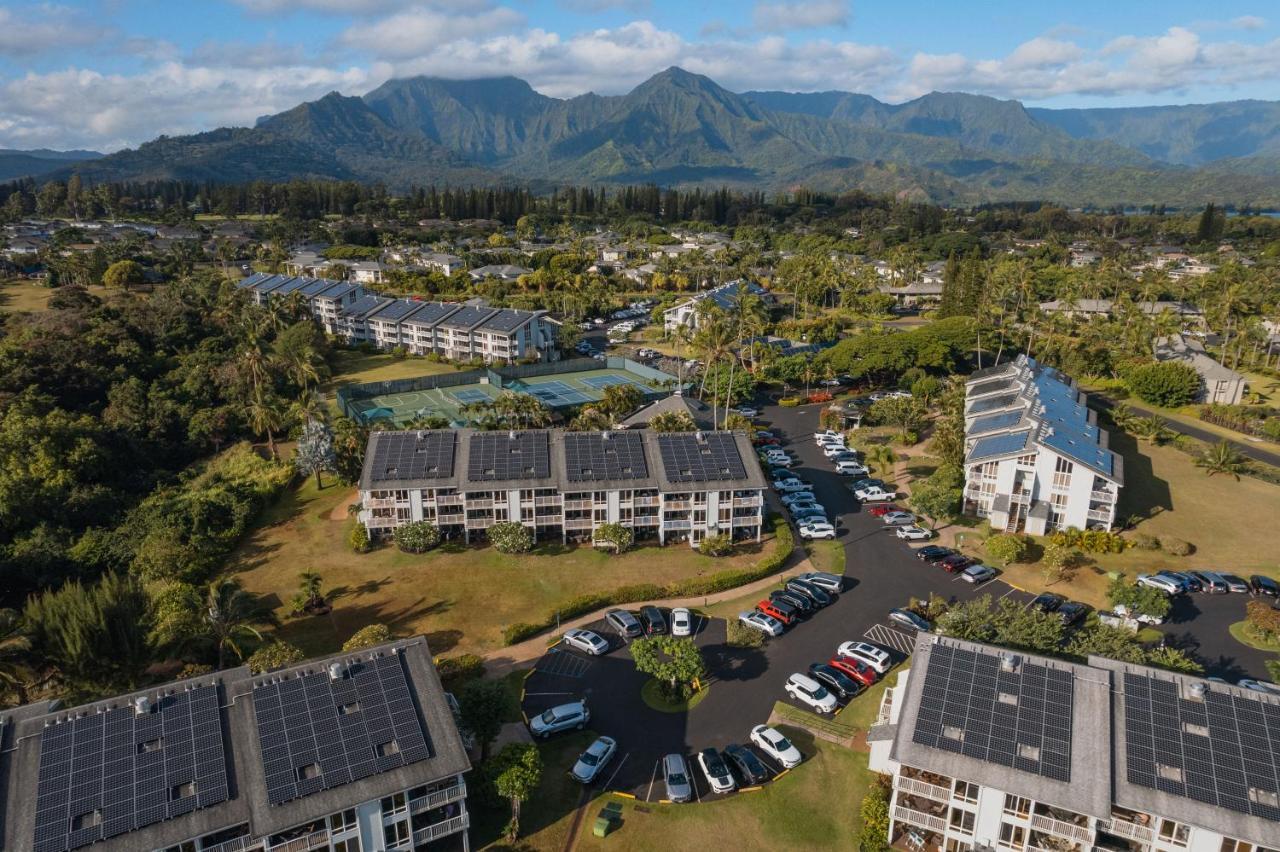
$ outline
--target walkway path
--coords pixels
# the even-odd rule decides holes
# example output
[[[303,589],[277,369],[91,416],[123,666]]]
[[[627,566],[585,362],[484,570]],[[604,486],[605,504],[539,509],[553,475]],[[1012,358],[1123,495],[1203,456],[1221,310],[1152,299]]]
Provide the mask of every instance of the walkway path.
[[[1221,434],[1187,423],[1184,419],[1171,417],[1167,413],[1154,410],[1126,399],[1127,406],[1133,413],[1145,417],[1161,417],[1169,429],[1212,444],[1216,444],[1225,439]],[[1246,436],[1238,440],[1227,439],[1238,452],[1251,459],[1275,466],[1280,466],[1280,453],[1252,444]],[[1095,397],[1099,402],[1108,407],[1113,404],[1110,400],[1100,397]]]

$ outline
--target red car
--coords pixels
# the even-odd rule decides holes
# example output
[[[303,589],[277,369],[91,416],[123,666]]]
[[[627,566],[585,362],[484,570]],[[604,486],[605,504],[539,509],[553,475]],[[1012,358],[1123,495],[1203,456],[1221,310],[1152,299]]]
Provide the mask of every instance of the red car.
[[[837,655],[829,660],[828,664],[867,686],[874,684],[877,678],[876,672],[871,668],[855,659]]]
[[[792,623],[793,615],[789,610],[785,612],[771,601],[767,600],[761,600],[756,605],[756,609],[763,613],[772,617],[784,624],[789,626]]]
[[[970,557],[960,554],[954,554],[941,559],[937,564],[949,573],[957,573],[976,563],[976,561]]]
[[[776,446],[781,444],[780,439],[771,437],[767,438],[757,438],[753,440],[753,445],[757,447],[766,446]]]
[[[898,507],[891,504],[882,504],[872,506],[866,510],[872,517],[882,517],[890,512],[903,511]]]

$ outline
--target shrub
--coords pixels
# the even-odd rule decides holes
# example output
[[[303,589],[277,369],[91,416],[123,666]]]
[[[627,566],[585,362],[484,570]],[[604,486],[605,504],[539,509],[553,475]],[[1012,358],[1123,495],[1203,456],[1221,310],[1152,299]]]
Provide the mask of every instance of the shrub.
[[[729,534],[706,535],[699,543],[698,549],[701,554],[714,557],[728,555],[733,549],[733,540]]]
[[[541,623],[535,624],[524,622],[515,622],[504,627],[502,632],[504,644],[509,646],[523,641],[546,629],[549,625]]]
[[[369,551],[371,547],[371,541],[366,526],[362,523],[357,522],[353,528],[348,539],[348,543],[354,552],[359,553],[365,553]]]
[[[888,848],[888,839],[890,824],[890,811],[889,804],[892,793],[891,781],[888,776],[878,775],[875,781],[869,788],[861,804],[861,828],[858,840],[860,852],[879,852]]]
[[[375,646],[389,641],[393,638],[390,630],[385,624],[375,623],[366,626],[355,632],[342,646],[342,652],[349,652]]]
[[[1165,407],[1177,407],[1191,403],[1200,392],[1201,380],[1195,369],[1188,364],[1174,361],[1144,364],[1129,371],[1125,379],[1130,390],[1144,401]]]
[[[509,554],[526,553],[532,549],[534,542],[533,534],[528,528],[517,522],[501,522],[489,527],[487,531],[489,540],[499,552]]]
[[[1163,541],[1163,548],[1165,552],[1172,556],[1185,556],[1190,555],[1193,551],[1193,546],[1187,541],[1175,538],[1165,538]]]
[[[485,672],[484,660],[479,656],[472,654],[466,654],[455,657],[437,658],[435,662],[438,674],[446,690],[452,691],[465,682],[482,677]]]
[[[1004,565],[1021,561],[1026,557],[1029,547],[1029,542],[1026,537],[1014,534],[997,534],[987,539],[985,543],[985,549],[992,558]]]
[[[730,618],[726,623],[726,644],[731,647],[748,648],[761,647],[764,641],[764,635],[759,631],[748,627],[736,618]]]
[[[606,543],[613,546],[615,554],[622,554],[631,548],[634,542],[634,534],[631,529],[620,524],[614,523],[606,523],[597,528],[593,536],[593,541],[597,543]]]
[[[399,549],[407,553],[418,554],[424,553],[438,545],[441,539],[441,535],[437,526],[428,521],[423,520],[414,522],[398,527],[394,534],[395,541]]]
[[[1161,542],[1157,537],[1143,533],[1138,533],[1131,538],[1131,543],[1134,548],[1147,551],[1159,550],[1161,546]]]
[[[280,641],[275,641],[262,647],[255,652],[246,660],[246,664],[253,673],[257,674],[291,665],[301,661],[304,657],[303,652],[294,646]]]
[[[797,407],[800,403],[800,399],[793,397],[786,397],[779,399],[779,405],[782,407]]]

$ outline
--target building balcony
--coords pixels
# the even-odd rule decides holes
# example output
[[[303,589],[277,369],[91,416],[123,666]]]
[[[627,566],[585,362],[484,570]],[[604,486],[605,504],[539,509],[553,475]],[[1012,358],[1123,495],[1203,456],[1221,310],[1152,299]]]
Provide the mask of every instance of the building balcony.
[[[567,510],[585,510],[593,508],[593,501],[589,499],[585,500],[566,500],[563,501],[563,508]]]
[[[1090,492],[1090,499],[1095,501],[1111,503],[1115,502],[1118,496],[1116,492],[1105,490],[1096,490]]]
[[[750,516],[746,517],[733,517],[730,524],[735,527],[746,526],[755,526],[759,524],[760,520],[758,516]],[[723,525],[726,521],[719,522]]]
[[[1030,823],[1032,829],[1071,841],[1092,845],[1094,832],[1088,826],[1057,819],[1047,815],[1033,814]]]
[[[495,504],[495,500],[491,499],[467,499],[466,504],[467,508],[478,510],[492,509]]]
[[[634,496],[632,502],[634,506],[655,506],[659,505],[659,498],[656,496]]]
[[[255,838],[250,835],[245,835],[240,837],[234,838],[215,845],[204,847],[203,852],[259,852],[265,848],[265,841],[260,838]]]
[[[944,787],[899,774],[895,778],[894,785],[896,789],[903,790],[916,795],[921,795],[943,804],[947,803],[951,798],[952,794],[949,788]],[[891,694],[891,690],[885,690],[885,697]]]
[[[558,495],[554,496],[544,496],[536,497],[532,500],[535,506],[558,506],[562,505],[562,498]]]
[[[306,852],[313,849],[327,848],[329,844],[330,834],[326,828],[322,830],[274,845],[269,847],[270,852]]]
[[[1109,523],[1112,519],[1112,513],[1110,509],[1089,509],[1086,514],[1088,519],[1100,521]]]
[[[692,509],[693,505],[692,501],[684,500],[669,500],[663,503],[663,507],[668,510],[677,511],[685,510],[686,511]]]
[[[1154,834],[1149,825],[1142,825],[1132,821],[1113,816],[1109,822],[1099,823],[1099,829],[1115,836],[1142,844],[1149,844],[1153,842]]]
[[[896,821],[901,822],[931,831],[942,833],[946,831],[947,821],[942,817],[901,805],[893,807],[893,817]]]
[[[462,495],[455,494],[453,495],[439,495],[434,498],[437,506],[462,506],[464,502]]]
[[[632,525],[652,526],[658,524],[658,517],[655,515],[648,515],[644,516],[637,516],[633,518]]]
[[[693,527],[691,521],[687,520],[665,520],[663,523],[663,528],[669,530],[689,530]]]
[[[411,813],[416,814],[465,798],[467,794],[466,782],[460,781],[455,784],[429,793],[423,796],[410,800],[409,807]]]
[[[591,529],[593,525],[592,519],[588,518],[581,518],[579,519],[566,519],[563,523],[563,527],[567,530]]]
[[[469,826],[469,814],[464,813],[459,816],[453,817],[417,830],[413,834],[413,841],[415,846],[425,844],[440,838],[466,830]]]
[[[762,505],[763,499],[759,496],[754,497],[738,498],[733,498],[730,505],[735,508],[742,507],[758,507]]]
[[[495,519],[491,517],[483,518],[470,518],[466,519],[465,524],[466,529],[470,530],[475,529],[484,529],[496,523]]]

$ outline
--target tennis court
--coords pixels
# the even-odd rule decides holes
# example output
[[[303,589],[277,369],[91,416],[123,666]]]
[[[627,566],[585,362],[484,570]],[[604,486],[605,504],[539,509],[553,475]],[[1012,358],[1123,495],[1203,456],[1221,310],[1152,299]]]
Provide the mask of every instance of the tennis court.
[[[504,390],[532,395],[554,411],[562,411],[603,399],[605,388],[631,384],[651,400],[666,395],[676,385],[675,377],[617,358],[618,363],[585,370],[566,364],[566,370],[518,378],[502,372],[503,368],[488,370],[489,381],[479,381],[485,374],[477,371],[475,381],[444,387],[383,393],[375,385],[352,386],[364,392],[348,397],[349,413],[367,422],[387,418],[400,427],[422,417],[443,417],[455,427],[465,426],[470,418],[462,409],[466,406],[497,398]]]

